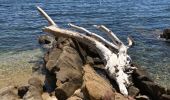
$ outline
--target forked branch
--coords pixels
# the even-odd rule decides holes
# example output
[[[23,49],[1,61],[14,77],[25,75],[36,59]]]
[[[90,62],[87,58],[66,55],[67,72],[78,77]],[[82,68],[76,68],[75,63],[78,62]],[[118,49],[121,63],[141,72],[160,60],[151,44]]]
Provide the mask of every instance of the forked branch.
[[[110,77],[116,80],[117,83],[119,87],[121,93],[125,95],[128,95],[128,92],[126,88],[127,84],[129,84],[129,81],[127,73],[123,72],[125,68],[129,68],[130,64],[127,59],[128,59],[127,50],[128,48],[118,39],[116,35],[104,26],[98,26],[98,28],[109,34],[112,38],[113,44],[109,42],[102,37],[94,33],[93,33],[82,27],[81,27],[71,24],[69,25],[80,31],[86,32],[89,35],[81,34],[81,33],[57,27],[53,20],[39,7],[37,7],[41,14],[47,19],[50,24],[50,26],[44,28],[43,31],[50,33],[57,37],[60,36],[75,39],[85,44],[86,45],[90,46],[95,49],[103,60],[105,65],[105,69]],[[112,51],[106,46],[104,45],[107,45],[118,50],[118,53],[116,53],[113,51]]]
[[[80,27],[70,23],[69,25],[68,23],[68,25],[77,30],[84,32],[95,39],[99,41],[105,45],[109,47],[113,50],[118,50],[118,47],[112,43],[100,36],[95,33],[91,32],[88,30],[82,27]]]

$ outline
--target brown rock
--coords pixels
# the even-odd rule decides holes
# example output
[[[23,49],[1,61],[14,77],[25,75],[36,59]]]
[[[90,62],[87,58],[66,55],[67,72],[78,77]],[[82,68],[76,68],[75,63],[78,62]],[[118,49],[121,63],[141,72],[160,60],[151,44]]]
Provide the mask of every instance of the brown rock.
[[[56,88],[55,93],[56,97],[60,100],[62,100],[66,99],[74,93],[74,91],[81,87],[82,83],[82,71],[83,73],[82,66],[83,64],[81,59],[77,51],[71,47],[67,46],[64,46],[62,49],[62,51],[59,56],[55,67],[57,67],[54,69],[60,69],[55,71],[57,80],[58,83],[58,79],[62,84]]]
[[[68,100],[87,100],[87,98],[85,98],[83,93],[82,92],[80,88],[76,90],[72,96],[67,99]]]
[[[28,91],[27,92],[23,97],[24,100],[43,100],[41,94],[43,94],[39,91],[38,91],[36,87],[32,86],[30,86]]]
[[[113,90],[110,84],[104,79],[95,72],[93,68],[89,65],[85,65],[84,68],[84,72],[85,72],[83,77],[84,81],[84,87],[82,91],[83,91],[83,93],[87,95],[88,97],[89,95],[90,100],[127,100],[129,99],[125,97],[120,94],[113,92]],[[115,99],[116,98],[118,99]]]
[[[19,98],[17,94],[19,94],[17,92],[17,88],[13,86],[8,86],[10,87],[7,87],[0,89],[0,100],[19,100]]]
[[[84,100],[82,98],[75,96],[71,96],[71,97],[66,100]]]
[[[55,70],[53,71],[58,70],[60,69],[54,69],[58,67],[55,66],[57,66],[58,60],[59,57],[62,51],[63,50],[56,48],[54,48],[48,52],[47,53],[44,58],[46,64],[46,68],[50,71]]]
[[[45,100],[59,100],[54,96],[50,96],[49,93],[43,93],[42,95],[42,99]]]
[[[23,97],[24,100],[42,100],[42,98],[41,94],[43,93],[43,89],[41,80],[40,80],[37,78],[34,77],[30,79],[29,78],[28,82],[30,86],[29,87],[28,91],[27,92]]]

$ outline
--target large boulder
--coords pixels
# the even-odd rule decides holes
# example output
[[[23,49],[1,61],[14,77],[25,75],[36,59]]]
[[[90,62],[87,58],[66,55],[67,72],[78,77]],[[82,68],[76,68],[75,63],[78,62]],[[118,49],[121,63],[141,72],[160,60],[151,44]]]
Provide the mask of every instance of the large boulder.
[[[60,81],[61,84],[59,85],[58,86],[55,91],[56,93],[57,98],[60,100],[66,99],[74,93],[74,91],[81,87],[82,83],[82,72],[83,72],[82,68],[83,64],[81,59],[79,55],[75,49],[69,46],[64,46],[62,49],[62,54],[61,52],[60,56],[57,61],[57,66],[55,66],[57,70],[55,71],[57,80]]]
[[[88,64],[86,65],[85,65],[83,69],[84,69],[84,74],[83,78],[84,82],[83,84],[83,88],[82,90],[84,94],[88,97],[89,97],[90,100],[128,100],[128,98],[127,98],[122,95],[118,93],[115,93],[115,92],[110,83],[108,83],[105,79],[98,75],[92,67]]]
[[[58,99],[61,100],[67,99],[69,97],[74,93],[74,91],[81,87],[82,83],[82,78],[83,68],[82,70],[83,62],[81,56],[80,58],[80,53],[77,46],[75,44],[71,39],[62,38],[58,38],[56,43],[54,47],[53,45],[53,48],[49,49],[47,53],[46,53],[44,57],[45,67],[48,71],[48,75],[47,73],[46,76],[50,76],[45,78],[45,86],[47,90],[53,90],[54,87],[58,87],[55,90],[55,94]],[[56,84],[51,84],[54,83],[54,80]],[[54,77],[55,75],[55,78],[52,77]],[[50,87],[51,89],[48,88]]]

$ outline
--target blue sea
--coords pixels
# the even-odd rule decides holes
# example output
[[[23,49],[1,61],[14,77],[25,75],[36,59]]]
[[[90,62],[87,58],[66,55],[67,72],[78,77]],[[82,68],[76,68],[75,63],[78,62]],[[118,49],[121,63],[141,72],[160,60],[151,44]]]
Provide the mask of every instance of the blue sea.
[[[86,28],[92,31],[97,33],[107,39],[109,39],[105,34],[100,32],[95,29],[92,25],[97,24],[102,24],[110,28],[124,43],[128,42],[126,40],[127,36],[132,36],[135,42],[135,44],[128,52],[134,62],[145,68],[150,72],[152,77],[157,83],[162,85],[166,87],[170,87],[170,42],[165,41],[159,38],[159,36],[165,28],[170,28],[170,0],[0,0],[0,87],[4,86],[5,84],[22,83],[17,80],[23,79],[27,79],[31,71],[31,67],[36,65],[32,62],[36,62],[42,59],[43,55],[40,49],[39,45],[37,41],[38,36],[44,34],[41,29],[48,24],[45,19],[41,17],[36,8],[36,6],[42,7],[55,21],[59,26],[64,28],[68,28],[67,24],[72,23]]]

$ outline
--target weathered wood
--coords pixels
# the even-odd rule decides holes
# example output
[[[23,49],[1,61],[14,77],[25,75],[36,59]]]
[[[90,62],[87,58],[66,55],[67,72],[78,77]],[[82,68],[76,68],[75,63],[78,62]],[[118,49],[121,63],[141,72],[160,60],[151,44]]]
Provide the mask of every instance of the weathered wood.
[[[103,25],[93,25],[94,27],[106,33],[107,33],[108,37],[111,39],[114,44],[119,46],[119,45],[123,44],[122,43],[119,39],[113,32]]]
[[[49,17],[47,13],[43,11],[40,7],[37,6],[38,11],[39,11],[44,18],[48,21],[49,25],[52,25],[57,26],[53,20]]]
[[[109,48],[104,45],[105,44],[108,42],[104,41],[103,40],[104,39],[94,33],[91,32],[84,28],[72,25],[73,27],[83,31],[87,33],[90,35],[95,36],[95,38],[88,36],[84,34],[66,29],[64,29],[54,26],[56,25],[50,25],[52,26],[45,27],[42,31],[50,33],[57,37],[63,37],[75,39],[85,44],[86,45],[90,46],[95,49],[96,49],[97,52],[103,60],[105,65],[105,69],[111,78],[115,79],[119,87],[121,93],[125,95],[129,95],[128,94],[126,87],[130,84],[128,77],[128,74],[124,72],[126,68],[127,69],[130,69],[130,60],[129,62],[130,57],[127,53],[128,46],[125,46],[117,37],[114,33],[104,26],[101,25],[101,29],[107,33],[111,35],[109,36],[112,37],[112,42],[113,40],[115,48],[119,49],[118,50],[118,53],[115,53],[109,49]],[[49,23],[51,23],[51,19],[47,18],[45,19],[47,19]],[[44,17],[47,15],[43,15]],[[43,12],[42,14],[44,14]],[[101,41],[102,40],[102,43]],[[118,47],[120,48],[117,48]]]
[[[115,50],[115,49],[118,50],[118,47],[112,43],[100,36],[92,32],[91,32],[88,30],[82,27],[77,26],[73,24],[69,24],[69,26],[71,26],[73,28],[86,33],[90,36],[97,40],[101,42],[107,46]]]

